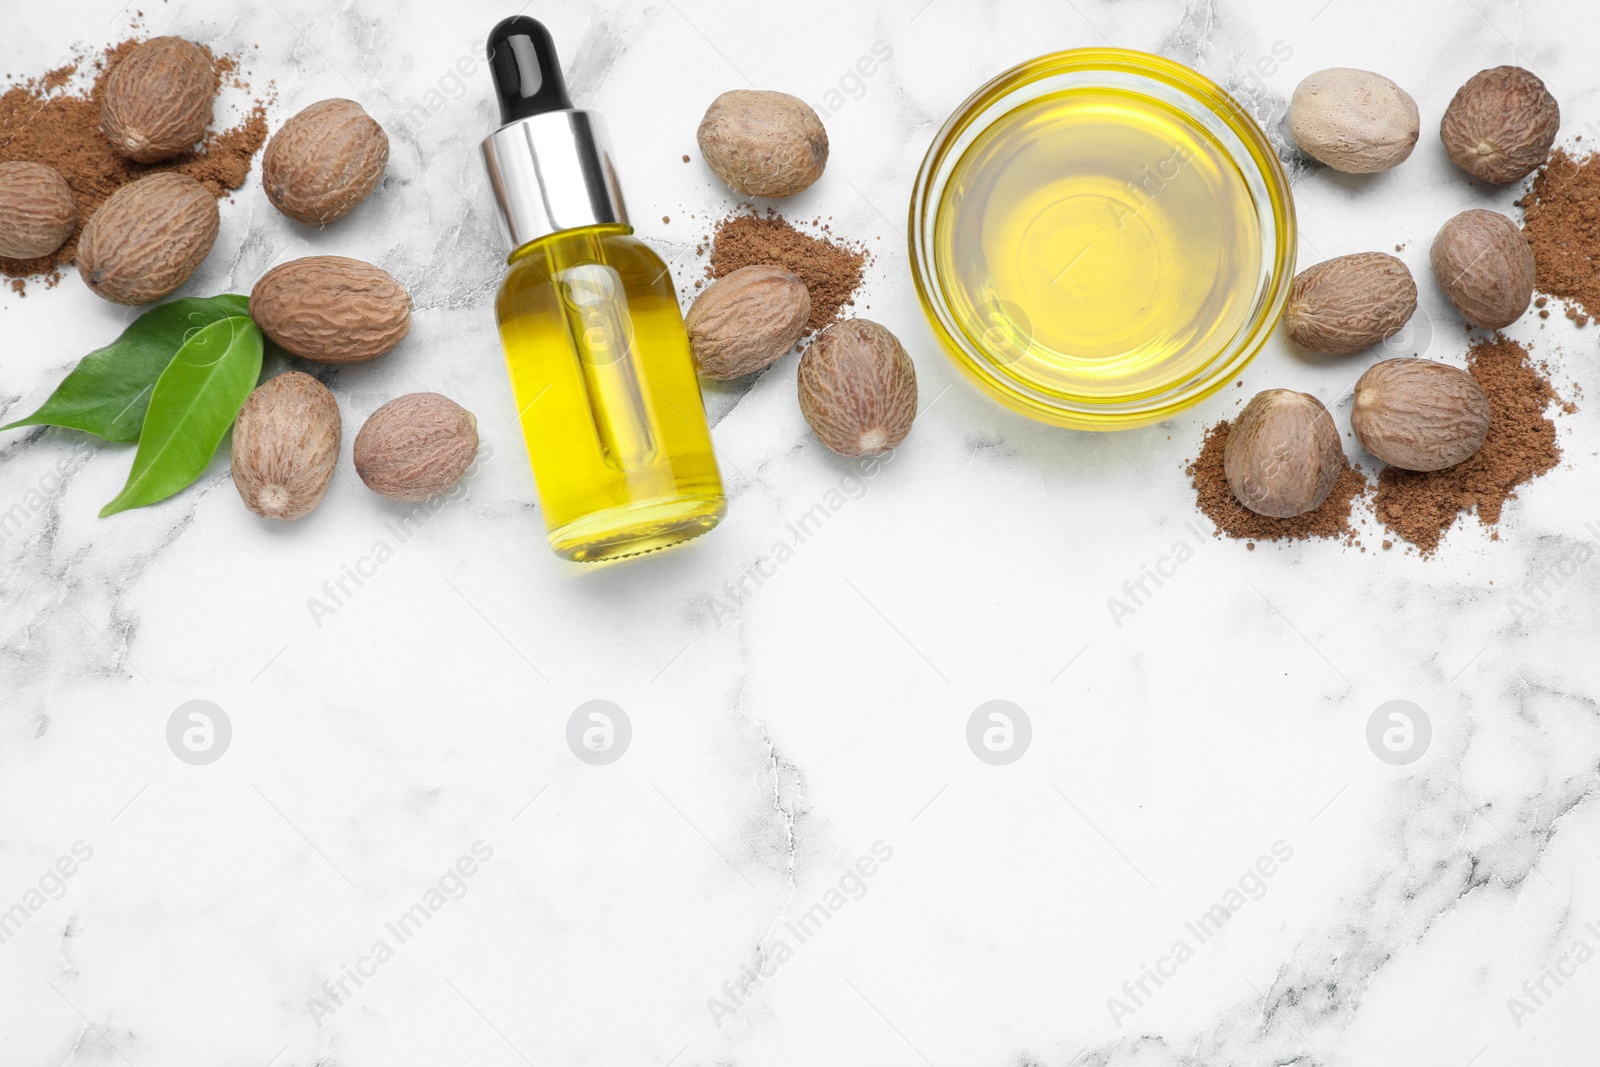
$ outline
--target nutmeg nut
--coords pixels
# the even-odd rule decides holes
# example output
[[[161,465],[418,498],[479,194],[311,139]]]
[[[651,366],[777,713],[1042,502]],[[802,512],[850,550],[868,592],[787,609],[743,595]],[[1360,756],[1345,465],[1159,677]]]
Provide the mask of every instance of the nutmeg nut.
[[[269,140],[262,158],[263,185],[270,201],[281,213],[304,224],[321,225],[343,218],[371,193],[384,176],[389,155],[389,140],[383,129],[359,104],[347,99],[331,99],[314,103],[289,119]]]
[[[153,163],[175,156],[195,146],[212,120],[217,78],[211,56],[198,45],[179,37],[162,36],[140,43],[112,69],[104,85],[100,125],[118,154],[140,163]]]
[[[733,271],[717,280],[697,297],[684,317],[693,355],[702,375],[715,380],[729,380],[763,370],[791,350],[805,332],[811,309],[810,295],[802,280],[782,268],[768,265],[751,265]]]
[[[90,289],[103,298],[120,304],[137,305],[152,303],[174,292],[185,283],[212,249],[219,227],[219,213],[215,197],[196,180],[170,170],[146,176],[117,190],[92,214],[80,237],[76,257],[78,271]]]
[[[249,314],[271,340],[298,357],[325,363],[350,363],[371,360],[395,347],[408,333],[411,325],[409,292],[389,274],[375,265],[339,256],[314,256],[290,261],[273,268],[257,282],[250,296]]]
[[[404,395],[381,405],[367,420],[356,437],[353,450],[357,474],[369,488],[390,499],[405,502],[424,501],[455,486],[473,463],[479,443],[475,416],[441,394],[424,392]]]
[[[1330,495],[1346,462],[1337,429],[1322,402],[1309,394],[1283,389],[1271,389],[1256,394],[1231,425],[1224,449],[1224,475],[1235,497],[1243,506],[1262,516],[1288,519],[1320,508]]]
[[[1412,274],[1401,260],[1385,253],[1361,253],[1330,259],[1309,268],[1294,278],[1284,319],[1292,341],[1314,351],[1339,355],[1360,352],[1401,332],[1417,309],[1418,293]]]
[[[72,190],[56,169],[41,163],[17,161],[0,163],[0,258],[32,259],[53,254],[69,239],[78,222],[78,213]]]
[[[275,376],[259,386],[248,396],[233,426],[231,468],[233,481],[247,507],[261,517],[294,520],[310,513],[320,504],[332,479],[340,445],[341,421],[337,402],[329,390],[309,374],[293,371]]]
[[[1296,87],[1290,106],[1289,127],[1292,138],[1308,154],[1338,171],[1355,174],[1369,174],[1389,170],[1410,156],[1419,138],[1419,113],[1414,99],[1392,80],[1375,73],[1350,68],[1333,68],[1311,74]]]
[[[1405,358],[1383,361],[1369,368],[1356,383],[1351,418],[1352,430],[1365,449],[1389,465],[1409,471],[1434,471],[1454,466],[1476,455],[1486,439],[1491,425],[1491,404],[1485,391],[1471,373],[1427,359]]]
[[[1432,245],[1431,259],[1436,281],[1446,296],[1470,324],[1497,330],[1513,323],[1526,312],[1532,300],[1536,277],[1536,261],[1525,235],[1508,216],[1475,208],[1457,215],[1443,226]]]
[[[1503,66],[1481,71],[1466,82],[1456,94],[1441,120],[1441,139],[1453,163],[1472,176],[1494,184],[1511,184],[1530,174],[1545,162],[1560,128],[1560,107],[1540,78],[1521,67]]]
[[[815,111],[800,98],[778,92],[755,90],[733,90],[720,95],[709,107],[697,131],[698,146],[712,171],[734,191],[748,197],[780,198],[795,195],[813,184],[822,174],[830,152],[826,131]]]
[[[846,457],[881,454],[899,446],[908,435],[916,414],[917,387],[914,363],[896,337],[882,325],[865,319],[851,319],[832,324],[810,346],[799,361],[798,388],[801,412],[817,437],[831,450]]]

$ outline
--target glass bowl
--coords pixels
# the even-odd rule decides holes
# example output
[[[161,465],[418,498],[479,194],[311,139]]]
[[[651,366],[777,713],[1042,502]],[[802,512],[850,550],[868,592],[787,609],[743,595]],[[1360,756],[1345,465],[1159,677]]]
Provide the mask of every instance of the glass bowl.
[[[1259,352],[1283,312],[1294,273],[1296,227],[1292,194],[1276,152],[1254,118],[1219,86],[1183,65],[1150,54],[1115,49],[1079,49],[1042,56],[1001,74],[965,100],[934,138],[915,183],[910,212],[910,253],[919,299],[942,346],[964,374],[1003,405],[1047,423],[1088,430],[1126,429],[1157,422],[1208,397],[1228,383]],[[1122,173],[1137,152],[1166,145],[1174,150],[1131,179]],[[1054,280],[1050,275],[1056,256],[1065,266]]]

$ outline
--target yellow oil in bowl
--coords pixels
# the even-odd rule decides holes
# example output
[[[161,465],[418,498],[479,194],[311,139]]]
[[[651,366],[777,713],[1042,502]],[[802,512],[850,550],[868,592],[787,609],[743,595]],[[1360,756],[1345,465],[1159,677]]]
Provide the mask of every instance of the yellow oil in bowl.
[[[1047,421],[1090,429],[1122,428],[1157,421],[1216,390],[1259,349],[1281,312],[1293,270],[1293,209],[1281,168],[1259,127],[1218,88],[1179,64],[1139,53],[1086,49],[1042,58],[992,81],[957,111],[930,150],[912,206],[912,254],[917,283],[934,329],[960,368],[1006,405]]]

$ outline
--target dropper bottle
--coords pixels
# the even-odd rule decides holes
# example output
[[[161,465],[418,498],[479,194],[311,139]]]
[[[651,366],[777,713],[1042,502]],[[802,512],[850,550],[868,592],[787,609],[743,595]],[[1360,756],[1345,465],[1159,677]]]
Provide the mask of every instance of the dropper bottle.
[[[490,34],[487,51],[504,124],[483,142],[484,160],[511,251],[495,307],[513,391],[551,545],[559,556],[581,562],[610,560],[669,547],[708,531],[723,517],[726,505],[685,327],[669,271],[654,250],[632,235],[604,122],[597,113],[572,107],[548,29],[528,16],[504,19]]]

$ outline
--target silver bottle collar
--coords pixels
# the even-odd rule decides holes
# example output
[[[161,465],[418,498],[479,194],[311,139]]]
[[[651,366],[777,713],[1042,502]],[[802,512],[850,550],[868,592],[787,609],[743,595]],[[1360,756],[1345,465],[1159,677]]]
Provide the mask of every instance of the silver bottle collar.
[[[560,231],[603,224],[628,224],[627,214],[603,117],[591,111],[573,109],[547,112],[508,123],[484,140],[482,150],[488,176],[500,213],[502,229],[513,250],[529,242]]]

